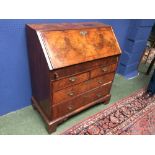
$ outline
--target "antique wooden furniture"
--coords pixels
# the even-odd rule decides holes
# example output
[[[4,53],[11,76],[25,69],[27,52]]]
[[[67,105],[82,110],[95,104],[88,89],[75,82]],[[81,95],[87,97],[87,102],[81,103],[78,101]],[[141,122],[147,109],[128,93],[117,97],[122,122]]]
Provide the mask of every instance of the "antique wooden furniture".
[[[89,107],[101,102],[107,103],[110,99],[110,91],[118,61],[118,58],[121,52],[117,41],[111,26],[106,25],[99,23],[64,23],[62,24],[29,24],[26,26],[28,47],[32,86],[32,104],[34,108],[38,110],[44,119],[48,126],[48,130],[50,133],[56,130],[57,125],[71,116]]]

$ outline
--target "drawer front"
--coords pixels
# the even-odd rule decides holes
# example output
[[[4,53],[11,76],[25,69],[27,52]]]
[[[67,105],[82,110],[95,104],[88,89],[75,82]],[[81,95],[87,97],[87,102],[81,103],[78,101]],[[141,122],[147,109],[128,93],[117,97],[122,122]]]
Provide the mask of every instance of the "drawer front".
[[[53,91],[58,91],[59,90],[73,85],[76,84],[80,83],[89,79],[89,72],[85,73],[69,77],[64,79],[58,80],[53,82]]]
[[[111,64],[113,65],[99,67],[98,68],[91,71],[90,73],[90,77],[92,78],[103,75],[107,73],[114,72],[116,70],[117,64]]]
[[[77,97],[72,100],[56,105],[53,106],[53,119],[55,119],[66,115],[67,114],[68,114],[78,109],[79,108],[80,108],[93,102],[104,97],[105,95],[109,94],[111,87],[111,83],[110,83],[108,84],[107,84],[91,91],[87,92],[84,94]]]
[[[112,81],[114,77],[114,73],[112,73],[102,76],[89,80],[88,80],[84,82],[68,88],[58,91],[54,93],[53,94],[53,104],[57,104],[66,101],[64,100],[69,100],[75,97],[80,94],[85,93],[85,92],[100,86],[104,85],[104,84]]]

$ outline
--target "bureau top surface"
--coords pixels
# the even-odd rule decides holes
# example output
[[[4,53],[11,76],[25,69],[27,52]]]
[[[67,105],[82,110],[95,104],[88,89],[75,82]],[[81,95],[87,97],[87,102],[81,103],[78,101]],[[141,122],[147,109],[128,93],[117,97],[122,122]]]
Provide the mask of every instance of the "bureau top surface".
[[[48,31],[46,30],[53,31],[66,30],[75,29],[90,28],[98,28],[103,27],[107,28],[112,26],[110,26],[102,23],[96,22],[83,22],[79,23],[56,23],[40,24],[28,24],[28,26],[35,30],[42,31]]]
[[[37,34],[39,39],[40,45],[42,48],[49,66],[50,71],[51,70],[56,69],[68,66],[85,62],[97,59],[120,54],[121,52],[120,48],[114,33],[111,26],[106,25],[101,23],[92,23],[88,22],[90,23],[73,23],[51,24],[32,24],[28,25],[28,27],[34,30]]]

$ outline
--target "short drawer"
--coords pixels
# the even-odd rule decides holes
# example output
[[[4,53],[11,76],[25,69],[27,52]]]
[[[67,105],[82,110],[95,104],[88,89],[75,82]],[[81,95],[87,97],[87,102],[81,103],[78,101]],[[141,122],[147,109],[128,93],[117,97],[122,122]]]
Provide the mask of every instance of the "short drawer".
[[[91,104],[91,103],[96,101],[102,98],[106,95],[110,93],[111,83],[107,84],[91,91],[87,92],[86,93],[75,98],[69,101],[61,103],[61,104],[54,105],[53,108],[53,119],[55,119],[66,115],[86,105]]]
[[[85,91],[90,91],[90,90],[101,86],[112,81],[114,77],[114,73],[109,73],[111,74],[107,74],[103,76],[102,76],[92,79],[86,81],[82,83],[67,88],[53,93],[53,104],[57,104],[73,98],[80,94],[87,92]]]
[[[73,85],[76,84],[80,83],[89,79],[89,72],[87,72],[85,73],[73,76],[59,80],[53,82],[53,90],[54,92],[62,89]]]
[[[95,69],[91,70],[90,75],[91,79],[92,78],[103,75],[107,73],[114,72],[116,70],[117,64],[113,64],[108,66],[99,67]]]

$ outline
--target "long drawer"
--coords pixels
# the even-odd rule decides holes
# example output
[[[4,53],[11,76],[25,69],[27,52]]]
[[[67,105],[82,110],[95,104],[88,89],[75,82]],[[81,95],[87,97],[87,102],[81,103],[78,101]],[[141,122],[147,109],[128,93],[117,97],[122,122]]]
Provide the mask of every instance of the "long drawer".
[[[112,64],[117,64],[118,60],[118,56],[112,56],[114,57],[109,57],[101,59],[93,60],[95,61],[90,61],[76,65],[69,66],[64,68],[57,69],[54,71],[50,73],[50,76],[51,80],[60,79],[67,77],[68,77],[69,74],[70,76],[84,72],[86,72],[92,69],[93,68],[99,67],[100,66],[105,67],[103,66],[108,66]]]
[[[91,79],[84,82],[67,88],[53,93],[53,104],[57,104],[71,99],[75,97],[80,94],[85,93],[85,92],[90,90],[101,86],[104,85],[104,84],[112,81],[114,77],[114,73],[109,73],[109,74]]]
[[[90,104],[95,101],[99,99],[104,97],[105,95],[109,94],[111,86],[111,83],[109,83],[107,84],[102,86],[85,93],[69,101],[61,103],[61,104],[54,105],[53,108],[53,118],[55,119],[59,117],[61,117],[78,109],[79,108],[88,104]]]

